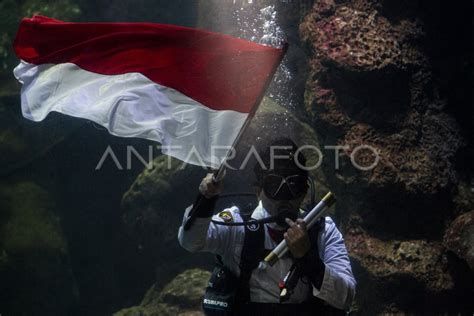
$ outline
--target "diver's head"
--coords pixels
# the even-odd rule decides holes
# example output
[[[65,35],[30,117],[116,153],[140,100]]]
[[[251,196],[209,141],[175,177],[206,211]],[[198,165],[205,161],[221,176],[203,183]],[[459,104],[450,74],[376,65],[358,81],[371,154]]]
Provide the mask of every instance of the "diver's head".
[[[254,171],[256,178],[257,195],[262,202],[264,208],[272,215],[276,215],[284,213],[286,217],[295,219],[298,213],[299,207],[305,196],[308,189],[308,172],[305,168],[306,159],[293,141],[288,138],[281,138],[274,141],[259,154],[260,161],[255,164]],[[284,217],[278,224],[284,228]]]

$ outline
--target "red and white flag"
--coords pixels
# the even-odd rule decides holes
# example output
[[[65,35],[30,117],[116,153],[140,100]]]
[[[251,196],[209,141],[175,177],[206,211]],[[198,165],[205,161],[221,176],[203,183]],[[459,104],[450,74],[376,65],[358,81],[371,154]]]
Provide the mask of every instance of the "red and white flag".
[[[35,15],[32,19],[23,19],[14,42],[14,49],[21,62],[14,70],[15,77],[22,83],[21,100],[23,116],[34,121],[41,121],[52,111],[93,121],[107,128],[111,134],[124,137],[138,137],[160,142],[164,153],[189,163],[217,168],[225,158],[227,150],[213,150],[217,148],[230,148],[249,114],[254,111],[283,56],[285,49],[273,48],[225,35],[184,27],[150,23],[70,23]],[[190,155],[191,150],[198,155]]]

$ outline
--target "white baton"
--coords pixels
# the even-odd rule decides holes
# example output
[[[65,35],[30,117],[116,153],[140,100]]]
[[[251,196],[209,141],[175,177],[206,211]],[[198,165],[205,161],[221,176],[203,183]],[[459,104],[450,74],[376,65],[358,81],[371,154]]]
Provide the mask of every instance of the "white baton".
[[[335,203],[335,196],[329,191],[316,206],[305,216],[304,220],[306,223],[308,229],[312,227],[320,217],[324,215],[325,211],[327,211],[330,206]],[[287,245],[286,240],[282,240],[278,246],[273,249],[271,253],[267,255],[264,261],[271,266],[272,266],[282,257],[287,253],[288,249]]]

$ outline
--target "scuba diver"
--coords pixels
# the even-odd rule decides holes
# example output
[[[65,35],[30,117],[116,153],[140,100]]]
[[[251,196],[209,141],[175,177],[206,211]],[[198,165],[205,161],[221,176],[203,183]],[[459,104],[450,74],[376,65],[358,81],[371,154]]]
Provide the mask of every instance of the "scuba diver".
[[[350,306],[355,293],[356,282],[353,275],[347,251],[341,234],[330,217],[322,217],[317,224],[308,229],[302,218],[305,214],[300,208],[309,187],[308,172],[305,167],[306,159],[291,139],[283,138],[275,141],[260,154],[261,161],[255,164],[254,171],[256,178],[258,205],[249,217],[240,212],[235,205],[213,216],[213,210],[217,199],[222,190],[222,182],[215,183],[212,174],[208,174],[200,183],[199,190],[203,197],[196,210],[197,217],[191,228],[184,229],[185,220],[179,230],[178,237],[181,246],[191,252],[210,252],[217,255],[218,263],[209,282],[203,302],[203,308],[206,315],[345,315]],[[266,254],[278,245],[285,238],[290,251],[273,265],[269,266],[262,261]],[[192,209],[192,205],[185,210],[184,220]]]

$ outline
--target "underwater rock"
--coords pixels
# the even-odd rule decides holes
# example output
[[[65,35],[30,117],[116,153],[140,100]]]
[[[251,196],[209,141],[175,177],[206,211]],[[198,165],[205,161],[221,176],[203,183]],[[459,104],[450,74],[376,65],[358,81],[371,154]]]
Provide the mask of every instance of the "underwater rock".
[[[322,167],[330,185],[346,208],[359,213],[365,229],[372,234],[386,238],[441,238],[445,228],[444,217],[450,208],[449,201],[450,190],[457,186],[459,179],[455,168],[456,156],[465,143],[456,120],[444,111],[446,101],[440,97],[427,58],[421,45],[424,34],[421,19],[407,13],[395,21],[383,15],[385,2],[356,0],[342,3],[329,10],[326,2],[317,2],[300,25],[301,38],[311,47],[309,64],[311,68],[311,75],[307,83],[306,106],[308,113],[313,119],[312,125],[324,145],[340,146],[339,159],[325,160]],[[348,213],[343,222],[349,223]]]
[[[188,309],[195,309],[199,308],[204,294],[204,290],[206,287],[210,277],[210,272],[197,269],[191,269],[179,274],[174,280],[164,287],[160,294],[161,300],[167,304],[180,306],[181,308]],[[144,306],[150,304],[152,301],[147,295],[143,302]]]
[[[210,272],[197,269],[191,269],[185,271],[177,276],[160,291],[155,284],[149,289],[139,306],[124,309],[115,313],[114,316],[142,316],[193,315],[204,315],[201,310],[201,305],[207,283],[210,277]]]
[[[340,146],[339,159],[323,160],[322,169],[328,184],[338,198],[337,208],[341,223],[340,227],[348,245],[358,283],[357,310],[364,314],[374,314],[396,312],[446,312],[458,313],[466,307],[457,305],[455,297],[463,292],[463,286],[452,272],[453,267],[448,255],[440,241],[446,229],[446,220],[466,208],[466,188],[459,186],[459,155],[466,144],[461,128],[448,106],[457,107],[443,96],[427,50],[425,19],[430,19],[415,5],[407,2],[362,0],[336,1],[317,1],[300,25],[301,39],[307,44],[310,70],[305,93],[305,107],[321,145]],[[431,38],[430,46],[437,47],[437,39]]]
[[[457,187],[456,192],[453,198],[453,202],[455,206],[455,210],[454,214],[459,215],[471,211],[474,207],[474,181],[472,184],[466,183],[468,182],[464,180],[459,183]]]
[[[455,286],[455,281],[449,272],[448,261],[440,242],[430,242],[423,240],[395,240],[385,241],[372,237],[364,232],[355,230],[349,230],[344,234],[345,242],[349,251],[358,283],[356,298],[357,309],[366,314],[398,313],[408,310],[423,313],[436,313],[442,310],[458,311],[458,306],[450,306]],[[427,306],[423,303],[429,298],[434,299]]]
[[[314,121],[314,128],[320,135],[330,135],[328,141],[332,145],[342,145],[340,174],[346,184],[363,185],[373,191],[386,186],[399,187],[401,192],[420,194],[431,196],[443,192],[457,183],[454,161],[457,151],[464,144],[456,121],[442,110],[445,104],[433,84],[433,79],[422,48],[417,46],[423,37],[421,22],[415,18],[408,18],[394,23],[382,15],[370,1],[350,1],[338,6],[329,16],[325,2],[318,2],[300,25],[300,32],[303,39],[310,44],[314,52],[309,61],[313,73],[308,83],[309,94],[307,108]],[[354,170],[353,160],[363,167],[376,165],[368,170]],[[354,153],[360,145],[373,147],[379,152],[365,150]]]
[[[59,221],[55,214],[55,206],[49,194],[36,184],[32,182],[2,182],[0,187],[0,249],[0,299],[1,313],[9,314],[42,315],[65,315],[78,306],[78,292],[69,261],[67,243],[62,232]]]
[[[427,290],[440,290],[452,288],[453,284],[449,277],[441,272],[447,268],[447,262],[442,259],[442,244],[438,242],[430,242],[423,240],[413,240],[399,241],[395,240],[387,241],[377,239],[365,233],[356,232],[350,229],[345,236],[345,241],[352,258],[360,262],[373,277],[384,278],[396,274],[403,274],[410,275],[415,281],[423,280]]]
[[[364,9],[357,8],[353,1],[346,3],[335,8],[333,1],[318,1],[311,13],[306,16],[304,21],[300,26],[304,40],[310,40],[318,57],[324,62],[331,63],[342,68],[363,71],[368,71],[385,68],[389,65],[404,68],[410,65],[417,65],[423,62],[423,57],[416,49],[403,47],[407,39],[412,39],[421,36],[421,26],[414,20],[405,20],[399,25],[393,25],[374,8],[369,7]]]
[[[124,195],[122,201],[122,208],[124,212],[123,218],[125,223],[132,232],[142,232],[147,231],[153,235],[147,236],[143,236],[143,242],[151,242],[154,238],[159,244],[145,245],[157,249],[155,246],[176,242],[176,234],[182,218],[183,213],[177,210],[183,210],[182,201],[188,199],[191,205],[193,198],[193,193],[197,193],[196,188],[191,188],[187,185],[181,185],[184,183],[198,183],[200,176],[204,171],[192,166],[186,165],[178,160],[167,156],[160,156],[153,160],[151,168],[145,168],[143,172],[138,176],[130,188]],[[177,195],[181,197],[178,200],[173,197]]]
[[[446,248],[456,254],[460,258],[467,262],[472,271],[474,271],[474,210],[469,212],[461,215],[454,220],[448,228],[445,234],[443,242]]]
[[[199,255],[188,261],[190,254],[180,247],[177,238],[178,229],[181,224],[185,208],[192,204],[198,193],[197,189],[200,179],[207,173],[202,168],[184,164],[178,160],[165,155],[154,158],[151,168],[145,168],[122,198],[122,217],[127,233],[135,243],[138,250],[150,264],[156,266],[156,281],[159,286],[163,285],[175,275],[184,269],[195,266],[202,266],[202,262],[211,261],[210,256],[205,254]]]

